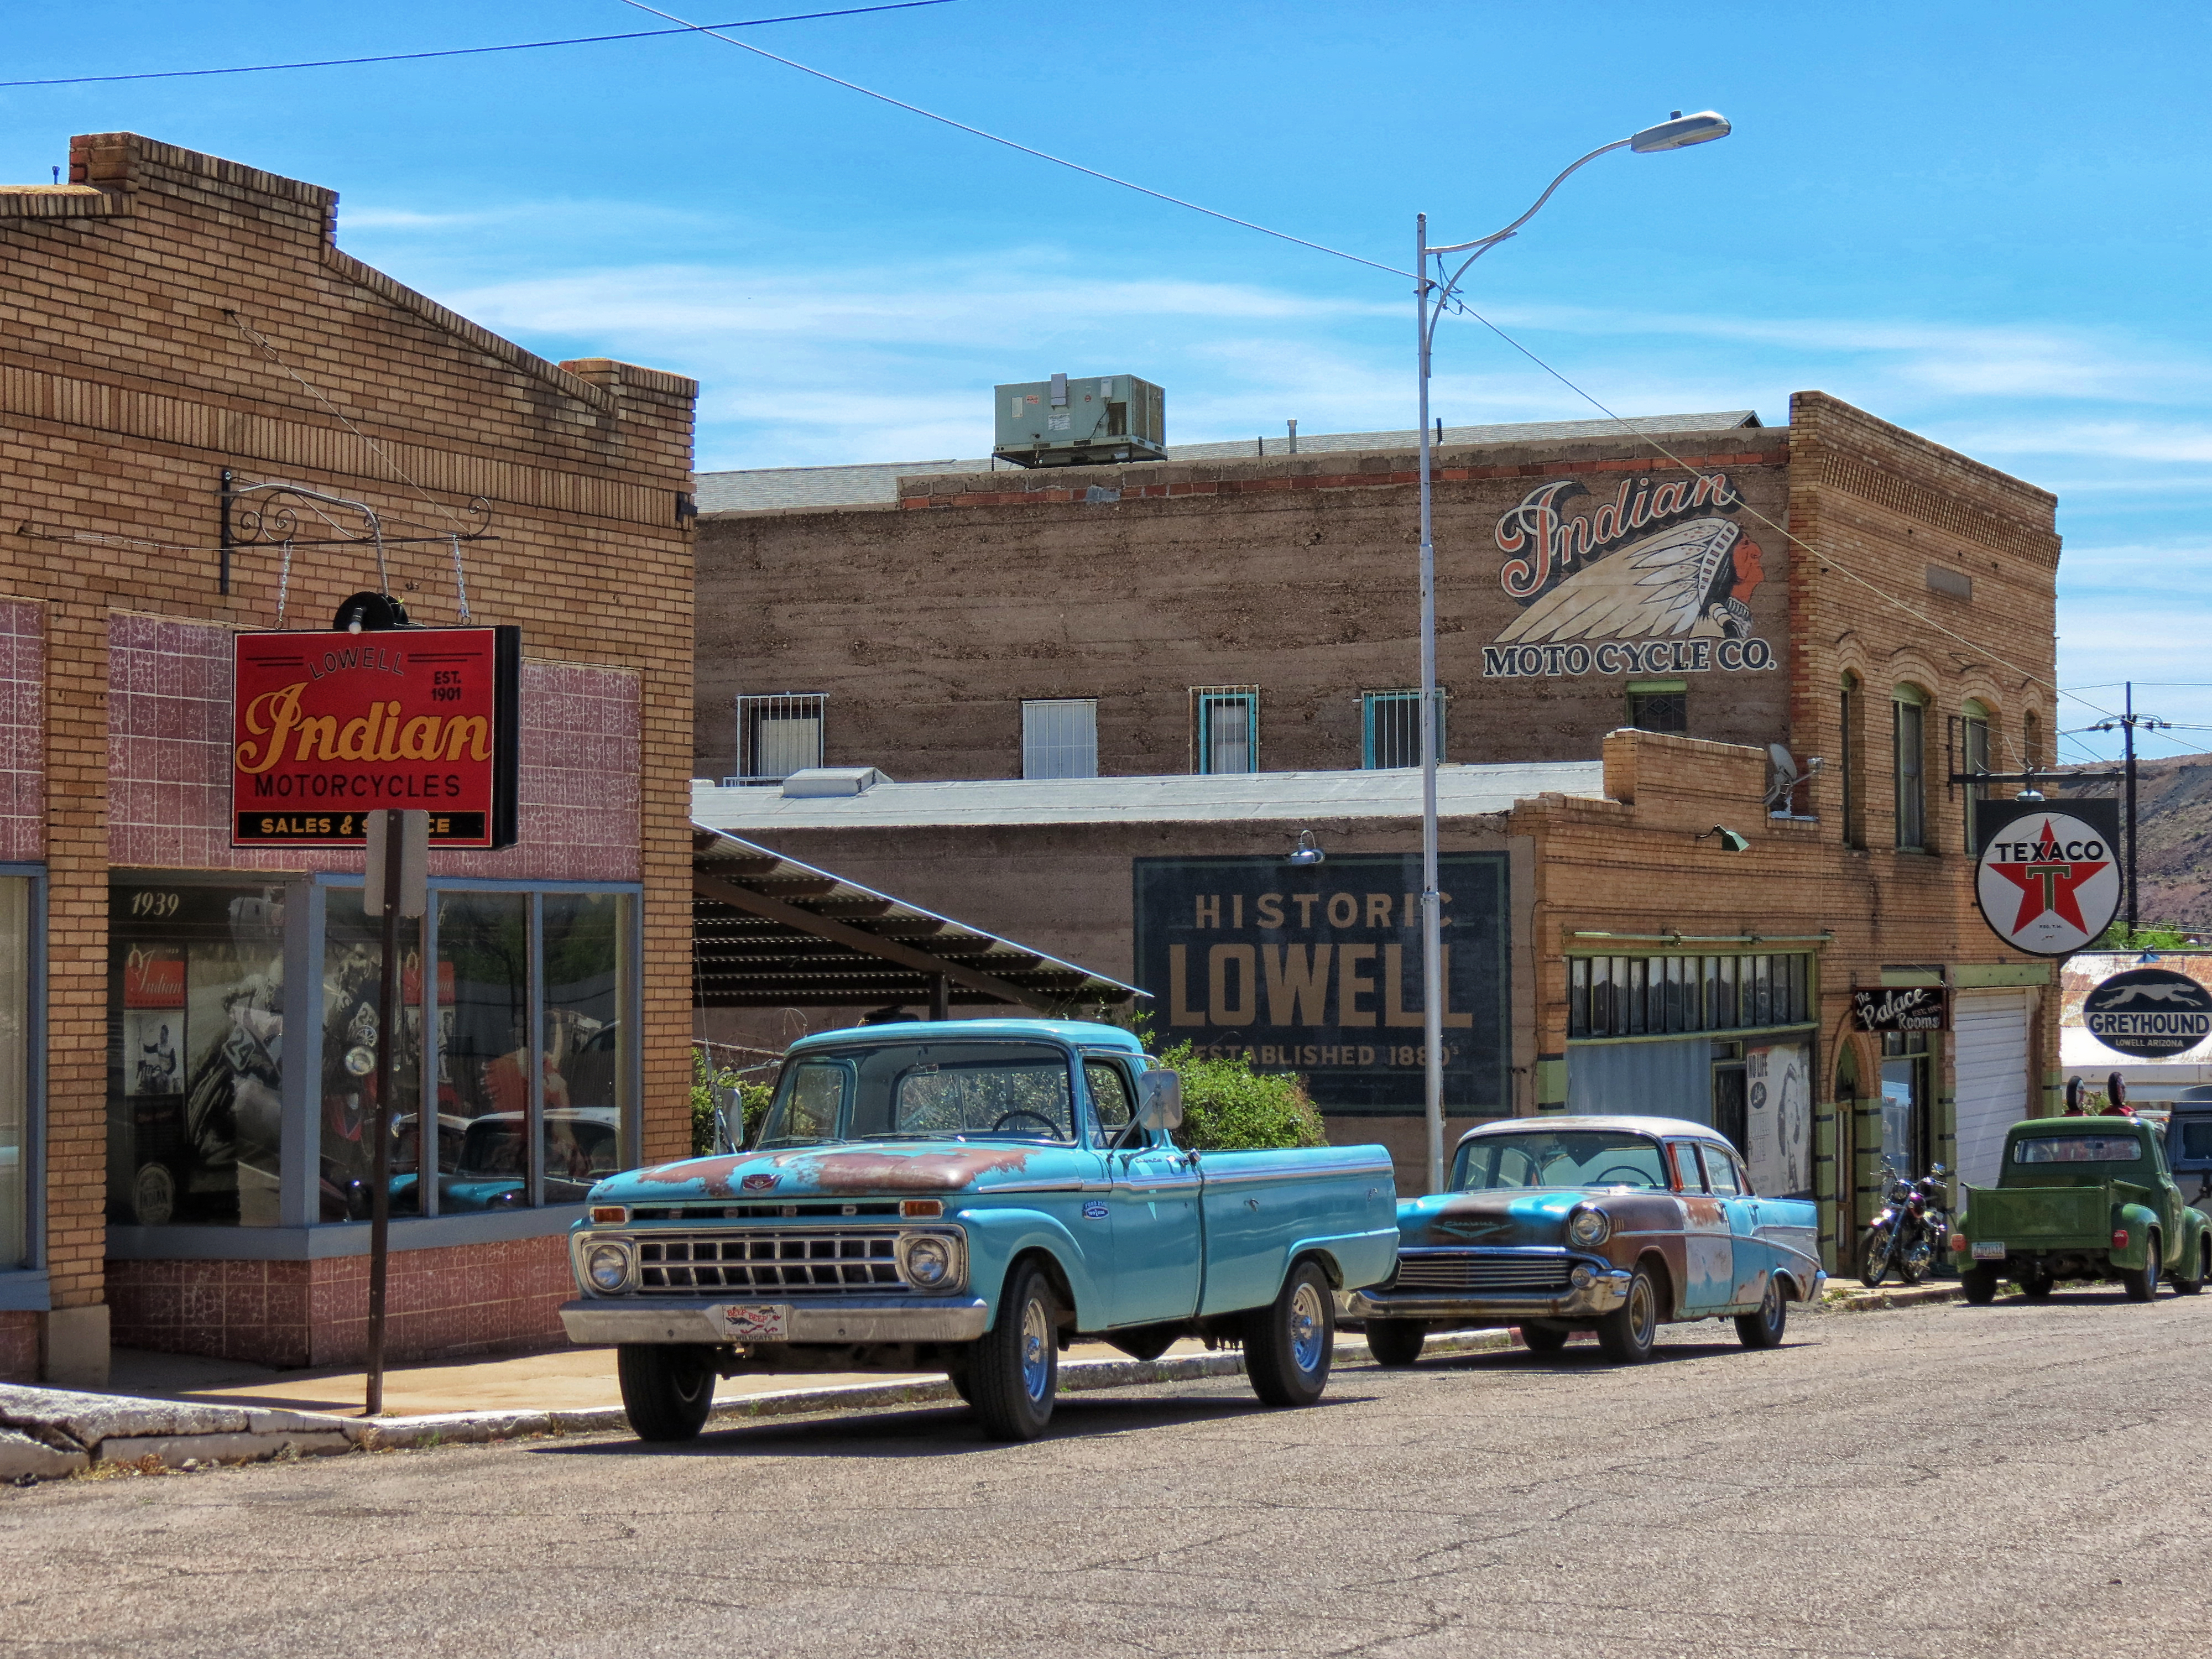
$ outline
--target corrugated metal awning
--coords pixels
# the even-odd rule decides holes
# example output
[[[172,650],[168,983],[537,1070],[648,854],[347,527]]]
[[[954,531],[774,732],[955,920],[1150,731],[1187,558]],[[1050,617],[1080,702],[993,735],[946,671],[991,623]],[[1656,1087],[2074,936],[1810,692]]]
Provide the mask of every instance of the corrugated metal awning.
[[[694,825],[694,1005],[704,1007],[927,1007],[940,1015],[951,1005],[1021,1006],[1050,1016],[1130,1001],[1137,988],[866,888],[738,837]]]

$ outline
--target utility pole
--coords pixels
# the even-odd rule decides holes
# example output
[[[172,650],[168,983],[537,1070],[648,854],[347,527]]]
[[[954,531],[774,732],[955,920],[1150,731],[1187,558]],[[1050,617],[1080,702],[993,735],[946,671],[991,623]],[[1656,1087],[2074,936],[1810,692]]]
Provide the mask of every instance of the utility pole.
[[[2136,741],[2136,728],[2156,729],[2172,724],[2151,716],[2137,714],[2133,708],[2132,681],[2125,684],[2123,716],[2100,722],[2091,729],[2100,731],[2121,730],[2124,742],[2124,786],[2125,820],[2125,907],[2130,945],[2133,943],[2140,926],[2137,860],[2137,814],[2138,780]]]

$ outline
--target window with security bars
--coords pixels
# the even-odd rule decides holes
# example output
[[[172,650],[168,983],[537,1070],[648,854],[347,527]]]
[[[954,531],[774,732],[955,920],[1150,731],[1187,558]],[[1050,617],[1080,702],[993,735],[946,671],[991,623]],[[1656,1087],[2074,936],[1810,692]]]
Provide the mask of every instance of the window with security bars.
[[[1191,691],[1193,728],[1194,771],[1202,775],[1257,772],[1260,769],[1258,720],[1260,688],[1255,685],[1193,688]]]
[[[1573,957],[1569,961],[1569,1036],[1583,1039],[1771,1028],[1802,1024],[1812,1021],[1813,957],[1804,953]]]
[[[1362,696],[1363,767],[1369,769],[1413,767],[1420,764],[1419,691],[1415,690],[1364,692]],[[1446,694],[1441,688],[1437,691],[1436,745],[1438,762],[1444,760],[1447,704]]]
[[[1097,699],[1026,700],[1023,704],[1023,778],[1027,779],[1085,778],[1097,776]]]
[[[780,783],[793,773],[823,765],[825,694],[785,694],[737,697],[738,772],[724,781],[726,785],[759,785]]]
[[[1680,690],[1631,692],[1627,698],[1627,725],[1646,732],[1680,735],[1687,735],[1686,692]]]

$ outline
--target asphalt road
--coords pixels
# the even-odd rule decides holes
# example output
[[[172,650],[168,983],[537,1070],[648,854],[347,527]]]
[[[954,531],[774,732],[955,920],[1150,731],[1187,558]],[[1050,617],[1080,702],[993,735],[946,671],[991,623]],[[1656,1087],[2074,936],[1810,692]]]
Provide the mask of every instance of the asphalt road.
[[[673,1452],[609,1437],[366,1455],[0,1492],[0,1652],[50,1655],[2142,1655],[2196,1652],[2212,1611],[2209,1296],[2141,1306],[2083,1291],[2051,1303],[1799,1316],[1783,1350],[1750,1354],[1711,1324],[1671,1331],[1650,1365],[1618,1370],[1579,1344],[1549,1359],[1515,1352],[1425,1364],[1411,1372],[1342,1370],[1318,1408],[1269,1413],[1235,1379],[1064,1398],[1049,1437],[1021,1448],[985,1443],[957,1407],[802,1420],[720,1431]]]

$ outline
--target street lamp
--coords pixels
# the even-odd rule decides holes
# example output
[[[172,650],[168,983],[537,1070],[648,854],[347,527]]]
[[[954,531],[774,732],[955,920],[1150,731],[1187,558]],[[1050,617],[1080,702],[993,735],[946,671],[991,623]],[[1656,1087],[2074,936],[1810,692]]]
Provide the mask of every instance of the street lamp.
[[[1560,173],[1527,211],[1498,232],[1476,240],[1431,248],[1425,215],[1418,215],[1416,282],[1419,447],[1421,697],[1419,730],[1423,792],[1421,923],[1425,989],[1424,1023],[1428,1191],[1441,1191],[1444,1178],[1442,1024],[1444,992],[1442,967],[1437,793],[1435,569],[1432,537],[1431,419],[1429,410],[1431,351],[1436,324],[1469,268],[1483,253],[1510,237],[1541,209],[1567,177],[1598,156],[1625,147],[1640,154],[1674,150],[1723,137],[1732,130],[1729,122],[1710,110],[1686,117],[1675,111],[1668,120],[1591,151]],[[1442,276],[1443,256],[1462,252],[1468,256],[1448,279]],[[1431,255],[1438,258],[1437,277],[1428,275]]]

